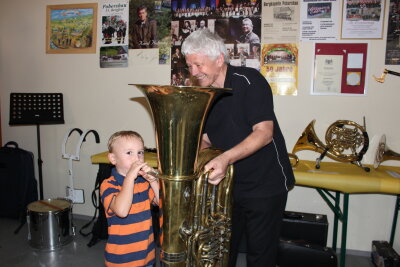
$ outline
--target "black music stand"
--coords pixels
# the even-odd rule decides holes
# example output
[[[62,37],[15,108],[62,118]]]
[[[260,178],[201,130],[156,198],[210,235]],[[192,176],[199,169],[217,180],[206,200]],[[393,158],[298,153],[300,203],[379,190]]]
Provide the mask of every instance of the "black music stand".
[[[9,125],[31,125],[33,124],[37,126],[38,159],[39,187],[40,199],[43,199],[42,163],[43,164],[41,157],[40,128],[40,124],[64,124],[63,103],[63,95],[60,93],[10,93],[10,116]]]

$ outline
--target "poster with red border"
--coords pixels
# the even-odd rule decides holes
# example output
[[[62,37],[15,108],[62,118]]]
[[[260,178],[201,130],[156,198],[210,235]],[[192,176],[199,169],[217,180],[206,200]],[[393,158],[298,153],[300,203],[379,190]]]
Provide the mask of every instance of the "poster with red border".
[[[367,71],[367,59],[368,43],[315,43],[315,51],[313,79],[312,94],[317,95],[365,95]]]

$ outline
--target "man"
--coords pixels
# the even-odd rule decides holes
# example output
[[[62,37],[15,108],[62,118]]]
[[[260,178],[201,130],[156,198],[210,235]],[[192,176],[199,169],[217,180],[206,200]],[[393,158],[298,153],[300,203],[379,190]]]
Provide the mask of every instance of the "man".
[[[253,32],[253,24],[250,18],[244,18],[242,21],[242,30],[243,34],[239,37],[239,40],[237,40],[237,43],[247,43],[251,44],[260,43],[260,39],[258,35]]]
[[[197,30],[201,30],[207,28],[206,25],[206,23],[204,19],[202,19],[201,21],[200,19],[199,25],[197,29]]]
[[[157,23],[155,20],[148,18],[147,7],[143,6],[139,6],[137,9],[137,13],[138,19],[133,26],[132,39],[132,43],[131,48],[157,48]]]
[[[204,172],[211,170],[208,181],[212,184],[218,184],[224,177],[229,164],[234,164],[234,172],[232,229],[231,250],[229,266],[235,267],[240,240],[244,231],[247,237],[247,267],[275,267],[279,240],[280,227],[286,203],[288,190],[294,185],[294,177],[286,149],[285,142],[273,110],[273,101],[271,89],[265,78],[255,69],[243,67],[235,67],[228,64],[229,58],[222,38],[206,29],[193,32],[185,41],[182,46],[182,52],[185,56],[189,71],[195,83],[201,86],[206,86],[232,88],[232,94],[226,94],[213,104],[208,116],[202,137],[201,148],[213,146],[226,151],[206,164]]]

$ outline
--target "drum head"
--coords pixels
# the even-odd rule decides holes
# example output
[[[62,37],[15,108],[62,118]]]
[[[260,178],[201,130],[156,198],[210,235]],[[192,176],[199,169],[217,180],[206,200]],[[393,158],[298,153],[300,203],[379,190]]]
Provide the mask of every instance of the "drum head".
[[[29,211],[36,212],[55,212],[67,209],[71,206],[71,201],[70,201],[66,199],[49,199],[45,200],[41,200],[30,203],[27,207]]]

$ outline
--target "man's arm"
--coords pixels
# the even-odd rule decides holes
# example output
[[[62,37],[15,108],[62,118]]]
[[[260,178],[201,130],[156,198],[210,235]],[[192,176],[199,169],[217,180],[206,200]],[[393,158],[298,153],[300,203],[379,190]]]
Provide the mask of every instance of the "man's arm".
[[[200,146],[200,150],[207,148],[212,146],[212,145],[209,139],[207,134],[206,133],[202,135],[202,138]]]
[[[262,122],[255,124],[252,129],[253,129],[252,133],[249,135],[241,142],[232,148],[226,151],[213,159],[205,165],[205,172],[211,169],[213,169],[208,178],[210,183],[216,185],[225,177],[226,172],[228,165],[236,162],[251,155],[263,147],[271,142],[273,137],[273,121],[262,121]],[[203,142],[204,140],[204,134],[203,136]]]

